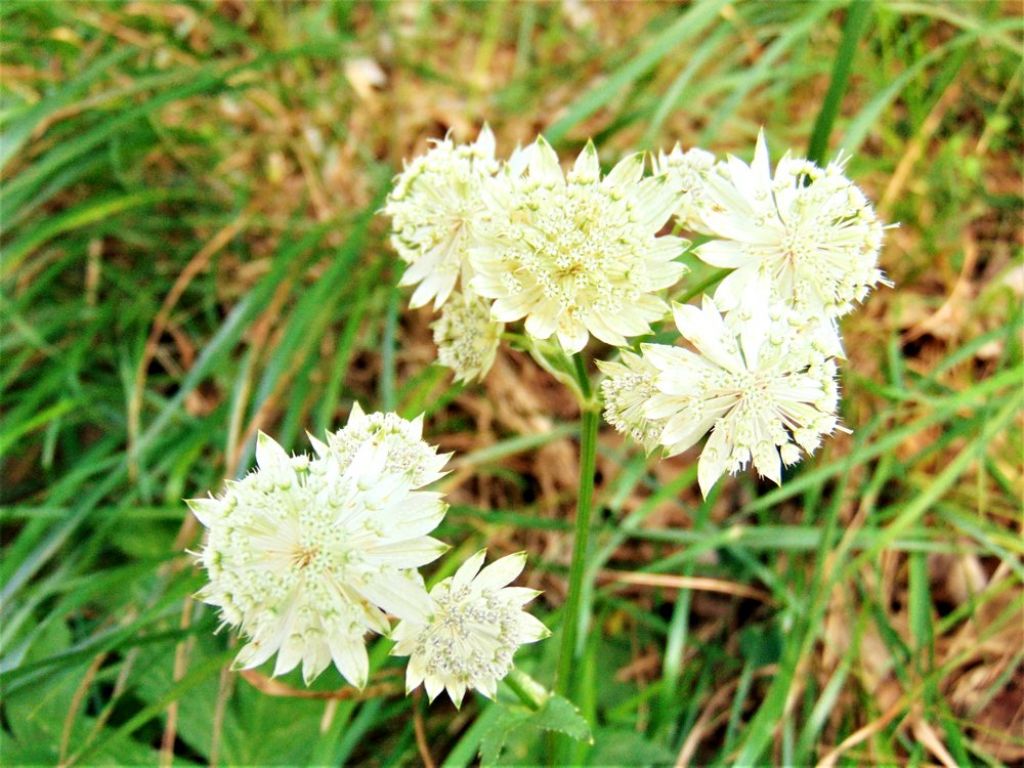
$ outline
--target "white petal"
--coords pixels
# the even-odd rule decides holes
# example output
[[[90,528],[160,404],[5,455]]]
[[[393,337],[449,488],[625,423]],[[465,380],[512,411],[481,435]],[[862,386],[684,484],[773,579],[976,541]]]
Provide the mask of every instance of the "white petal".
[[[595,181],[599,178],[600,172],[600,165],[596,148],[592,140],[588,140],[586,145],[577,158],[574,164],[573,171],[574,180],[583,183],[590,183]]]
[[[448,684],[448,694],[456,709],[460,709],[466,690],[466,684],[459,681]]]
[[[531,614],[527,613],[520,614],[519,643],[532,643],[549,637],[551,634],[550,630],[539,620]]]
[[[474,145],[481,155],[489,158],[494,157],[496,146],[495,136],[487,123],[485,123],[480,132]]]
[[[422,577],[415,571],[395,572],[377,575],[357,587],[358,592],[369,601],[401,619],[417,622],[425,622],[433,608],[433,604],[423,584]]]
[[[668,420],[658,441],[667,448],[669,455],[676,455],[690,448],[705,435],[717,419],[719,415],[714,413],[705,415],[701,418],[695,418],[696,414],[687,411],[676,415]]]
[[[728,463],[728,452],[726,448],[726,430],[722,428],[715,428],[702,453],[698,463],[698,481],[703,497],[707,498],[713,486],[726,470]]]
[[[358,401],[354,401],[351,408],[347,424],[347,426],[358,427],[366,425],[369,420]]]
[[[534,599],[541,594],[541,591],[523,587],[504,587],[501,592],[502,598],[519,605],[524,605]]]
[[[303,658],[305,648],[305,644],[302,635],[295,633],[287,635],[279,650],[276,663],[273,672],[273,676],[277,676],[285,674],[295,668]]]
[[[724,278],[715,291],[714,298],[716,305],[723,311],[732,311],[743,305],[743,297],[748,296],[752,289],[763,290],[766,294],[771,289],[764,280],[756,263],[738,268]]]
[[[643,175],[644,167],[644,153],[634,153],[620,160],[606,177],[603,183],[606,186],[619,186],[628,187],[638,183]]]
[[[763,127],[760,128],[755,148],[754,156],[751,167],[758,182],[766,187],[770,185],[771,173],[769,154]]]
[[[331,635],[327,639],[333,661],[340,674],[352,685],[360,689],[364,688],[368,679],[369,669],[369,661],[365,646],[361,639]]]
[[[534,311],[534,299],[530,294],[523,292],[510,296],[498,296],[491,307],[491,315],[494,320],[500,322],[514,322],[526,316],[529,312]]]
[[[492,700],[495,699],[497,692],[497,681],[490,679],[480,680],[475,687],[476,690],[487,698]]]
[[[451,547],[447,544],[428,536],[422,536],[376,547],[366,551],[365,555],[371,561],[387,565],[396,569],[419,568],[434,561]]]
[[[314,450],[318,457],[323,458],[329,453],[329,449],[327,445],[311,434],[307,432],[307,437]]]
[[[527,557],[525,551],[503,557],[493,562],[481,571],[474,581],[474,587],[481,589],[492,589],[506,586],[519,576],[525,566]]]
[[[623,334],[611,328],[610,324],[598,314],[594,313],[588,313],[585,322],[585,326],[591,334],[601,341],[612,346],[624,347],[629,345]],[[650,330],[646,323],[641,324],[641,330],[633,332],[631,335],[639,335]],[[611,320],[614,318],[607,318]]]
[[[252,641],[242,648],[234,661],[233,666],[234,669],[251,669],[260,666],[268,660],[277,650],[278,646],[268,642],[257,643],[256,641]]]
[[[449,506],[443,501],[441,493],[418,491],[397,496],[392,503],[377,510],[377,520],[389,528],[382,538],[386,541],[400,541],[425,535],[431,532],[441,523]]]
[[[781,485],[781,473],[782,471],[780,453],[776,447],[770,446],[763,451],[755,451],[753,457],[754,466],[761,475],[773,481],[777,485]]]
[[[443,684],[439,678],[433,675],[429,675],[424,678],[424,685],[430,702],[433,702],[444,688]]]
[[[729,240],[712,240],[698,247],[695,252],[698,257],[707,264],[721,268],[735,268],[759,261],[754,257],[750,255],[743,243]]]
[[[256,448],[256,459],[260,470],[275,479],[284,479],[293,478],[294,474],[289,456],[285,450],[272,438],[260,430],[257,435]]]
[[[476,576],[484,562],[486,555],[486,549],[481,549],[475,553],[462,564],[451,579],[451,584],[453,589],[460,589],[469,585]]]
[[[559,324],[559,319],[552,306],[543,306],[539,312],[536,308],[526,317],[525,326],[525,330],[532,336],[540,340],[548,339],[555,331]],[[501,315],[496,318],[507,321],[505,316]]]
[[[331,656],[329,648],[325,640],[321,639],[308,643],[302,662],[302,674],[304,683],[308,686],[321,674],[331,661]]]
[[[222,503],[216,499],[210,498],[198,498],[196,499],[187,499],[186,503],[200,523],[209,528],[213,522],[220,518],[222,509]]]
[[[423,280],[417,287],[410,298],[409,303],[410,308],[415,309],[424,306],[432,300],[436,294],[436,290],[429,280]]]
[[[589,334],[582,322],[567,321],[563,319],[559,324],[557,331],[557,337],[564,350],[570,354],[574,354],[581,351],[586,345],[589,339]]]
[[[555,184],[564,184],[564,178],[557,155],[542,135],[538,137],[534,143],[534,150],[529,159],[529,171],[531,176],[542,183]]]
[[[422,664],[417,656],[410,657],[407,667],[405,688],[407,696],[410,693],[423,682],[425,676],[424,669]]]

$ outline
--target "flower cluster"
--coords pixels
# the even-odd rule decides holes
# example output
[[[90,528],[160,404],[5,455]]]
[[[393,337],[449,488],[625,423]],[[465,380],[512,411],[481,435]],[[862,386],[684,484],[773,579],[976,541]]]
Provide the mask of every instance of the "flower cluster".
[[[801,449],[810,455],[819,444],[821,434],[829,434],[838,426],[835,415],[838,399],[835,361],[820,352],[813,337],[795,331],[785,315],[773,317],[766,315],[738,321],[736,312],[723,318],[712,299],[705,297],[703,308],[679,304],[674,312],[677,329],[695,350],[657,344],[643,345],[645,358],[654,369],[656,394],[644,405],[643,415],[662,424],[659,440],[670,455],[684,451],[710,431],[710,436],[698,463],[698,483],[705,496],[724,471],[734,473],[751,463],[762,476],[781,483],[781,463],[792,464],[800,459]]]
[[[456,292],[451,295],[450,299],[441,310],[440,318],[433,324],[433,338],[438,350],[438,361],[455,372],[455,381],[466,381],[483,378],[494,363],[504,325],[492,319],[489,304],[475,295]]]
[[[589,142],[567,171],[542,136],[504,161],[496,160],[494,136],[486,126],[475,143],[459,147],[446,137],[399,175],[385,211],[393,217],[393,243],[409,267],[402,282],[418,285],[411,302],[414,307],[435,296],[435,309],[451,297],[434,326],[440,361],[464,380],[486,376],[505,324],[522,320],[529,349],[552,372],[537,342],[555,337],[563,353],[579,353],[592,338],[622,349],[618,361],[598,362],[606,376],[600,388],[608,422],[648,450],[679,454],[707,436],[699,464],[699,483],[705,495],[721,475],[751,465],[764,477],[780,483],[782,468],[815,451],[822,438],[838,429],[837,359],[844,355],[837,323],[885,279],[877,262],[885,228],[863,193],[844,175],[846,159],[841,156],[825,167],[786,154],[772,170],[764,133],[759,135],[750,165],[732,156],[722,161],[703,149],[675,147],[652,158],[650,175],[643,154],[628,155],[603,175],[595,146]],[[729,271],[700,306],[671,306],[664,294],[688,271],[680,259],[690,246],[677,232],[693,232],[707,240],[690,253],[700,261]],[[628,347],[670,314],[689,348],[652,344]]]
[[[656,236],[670,218],[677,196],[665,176],[644,178],[644,156],[632,155],[619,162],[608,175],[602,178],[596,148],[589,142],[567,175],[562,171],[555,153],[543,138],[537,138],[522,163],[511,163],[485,187],[489,209],[480,229],[480,241],[470,255],[475,274],[470,283],[471,290],[494,301],[491,311],[496,319],[507,322],[525,319],[526,332],[539,340],[556,336],[567,353],[580,352],[592,335],[610,345],[625,346],[626,338],[650,333],[650,323],[661,319],[669,307],[655,293],[676,283],[686,268],[675,260],[684,251],[686,241],[674,236]]]
[[[445,307],[434,331],[441,363],[455,370],[457,379],[483,378],[490,367],[504,323],[523,320],[529,336],[538,340],[556,337],[565,351],[578,352],[592,336],[611,345],[626,345],[628,338],[647,334],[669,309],[659,292],[675,284],[687,269],[677,259],[689,244],[680,237],[659,234],[678,205],[678,190],[666,174],[645,177],[644,155],[629,155],[603,176],[595,146],[589,142],[566,174],[554,151],[542,137],[501,163],[494,159],[494,136],[486,126],[475,143],[458,147],[449,137],[409,164],[398,177],[383,212],[392,218],[392,244],[408,266],[401,283],[416,286],[409,304],[416,308],[433,298],[435,309]]]
[[[614,426],[650,448],[657,443],[670,455],[680,453],[708,435],[698,463],[698,483],[705,496],[724,472],[735,473],[751,464],[761,476],[781,483],[782,468],[816,451],[823,437],[838,429],[837,359],[844,355],[837,322],[885,278],[877,265],[884,228],[864,194],[843,174],[846,160],[841,157],[824,168],[786,154],[772,172],[764,132],[760,133],[750,166],[732,156],[721,162],[699,148],[684,152],[678,147],[659,157],[655,167],[678,190],[677,227],[712,238],[694,250],[705,264],[730,270],[702,306],[676,305],[672,311],[680,336],[690,347],[642,344],[640,358],[624,356],[626,366],[603,366],[608,376],[603,385],[606,418]]]
[[[736,307],[750,285],[758,283],[766,300],[786,304],[805,317],[824,316],[835,319],[850,312],[884,277],[877,264],[884,228],[863,193],[843,175],[846,160],[841,157],[823,169],[809,161],[785,155],[772,173],[764,132],[758,138],[751,166],[731,157],[707,176],[698,229],[718,238],[701,246],[696,253],[706,263],[735,270],[719,285],[714,297],[724,311]]]
[[[499,167],[495,159],[495,139],[486,125],[473,145],[457,146],[448,138],[434,144],[427,153],[413,161],[398,178],[384,208],[384,213],[392,218],[392,243],[399,255],[409,266],[402,280],[403,285],[418,285],[410,301],[411,307],[419,307],[433,300],[435,309],[440,308],[451,294],[460,278],[467,283],[470,273],[469,251],[476,241],[475,231],[479,222],[486,212],[481,189],[486,180],[495,174]]]
[[[481,550],[464,563],[453,576],[438,583],[430,592],[431,611],[427,620],[403,619],[391,635],[397,643],[391,654],[411,657],[407,669],[407,690],[412,690],[423,682],[432,701],[443,688],[447,690],[453,702],[459,706],[467,689],[474,688],[492,699],[496,693],[496,684],[508,674],[512,667],[512,657],[519,645],[534,642],[549,636],[550,632],[540,621],[522,610],[523,606],[539,594],[536,590],[508,586],[523,570],[526,559],[525,553],[505,556],[480,571],[486,553]]]
[[[327,436],[326,443],[311,437],[316,455],[291,456],[262,431],[257,438],[257,469],[239,481],[229,481],[222,496],[191,500],[188,504],[209,533],[199,559],[210,580],[197,597],[218,608],[224,624],[238,627],[246,640],[235,666],[247,669],[261,665],[277,653],[273,674],[283,674],[300,665],[307,685],[332,663],[346,680],[361,689],[369,674],[366,634],[391,635],[391,615],[400,619],[397,654],[411,641],[417,650],[408,678],[412,686],[425,680],[432,699],[444,687],[458,704],[469,686],[493,696],[496,684],[510,671],[512,655],[519,644],[539,639],[547,634],[541,623],[519,609],[535,592],[518,588],[502,588],[522,571],[523,557],[504,558],[485,570],[468,591],[451,590],[447,599],[441,585],[428,593],[418,569],[440,557],[448,546],[429,535],[440,523],[448,509],[440,494],[423,488],[442,477],[447,457],[422,440],[422,418],[410,422],[392,413],[365,414],[356,404],[346,427]],[[441,645],[473,651],[456,671],[438,661]],[[477,574],[484,554],[480,553],[463,566],[454,580],[460,585]],[[476,621],[480,617],[496,617],[494,621]]]

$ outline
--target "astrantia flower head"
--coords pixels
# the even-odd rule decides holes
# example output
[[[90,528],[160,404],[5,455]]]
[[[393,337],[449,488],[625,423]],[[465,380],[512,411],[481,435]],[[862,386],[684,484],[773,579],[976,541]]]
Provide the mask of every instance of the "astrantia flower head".
[[[665,176],[643,179],[644,159],[639,153],[623,159],[602,179],[596,148],[589,142],[569,172],[564,175],[554,151],[541,136],[535,143],[510,160],[503,172],[488,181],[484,191],[490,209],[480,229],[481,245],[471,250],[474,292],[495,300],[491,311],[496,320],[508,322],[524,318],[527,333],[541,340],[556,335],[563,348],[571,354],[583,349],[591,334],[609,344],[625,346],[627,337],[650,332],[649,323],[664,316],[668,306],[653,293],[675,284],[686,268],[675,260],[682,252],[686,241],[673,236],[655,237],[670,216],[678,198]]]
[[[707,232],[721,239],[703,244],[696,252],[703,261],[718,267],[736,268],[717,288],[714,299],[723,312],[734,308],[752,283],[760,283],[767,294],[806,313],[838,317],[851,311],[884,276],[877,266],[884,228],[864,194],[843,173],[846,160],[840,158],[823,169],[807,160],[784,156],[772,174],[763,131],[759,136],[751,166],[732,156],[707,177],[706,191],[710,204],[700,214]]]
[[[370,444],[384,448],[385,464],[388,471],[398,473],[407,478],[413,487],[418,488],[440,479],[445,474],[442,470],[451,454],[438,454],[436,448],[422,440],[423,416],[408,421],[394,413],[377,413],[366,414],[357,401],[353,406],[346,426],[341,430],[327,434],[327,445],[310,436],[311,441],[318,455],[322,457],[330,456],[342,470],[347,468],[365,445]]]
[[[483,378],[493,365],[504,325],[491,319],[489,303],[471,293],[454,292],[442,310],[440,318],[433,323],[433,339],[438,348],[438,361],[454,371],[456,381],[466,381]]]
[[[256,449],[258,469],[238,482],[230,482],[221,497],[190,500],[189,505],[209,533],[200,560],[210,580],[197,597],[219,608],[223,623],[238,627],[247,641],[235,661],[238,668],[255,668],[277,653],[274,675],[288,672],[301,662],[303,677],[308,684],[332,662],[349,682],[361,688],[367,682],[368,664],[364,636],[367,632],[386,634],[390,629],[385,611],[406,619],[421,617],[427,594],[416,568],[437,559],[447,546],[427,535],[439,524],[447,509],[439,494],[416,490],[408,475],[388,469],[386,447],[368,441],[344,468],[334,458],[291,457],[268,436],[260,432]]]
[[[654,164],[656,175],[665,175],[676,190],[678,199],[674,214],[677,221],[685,230],[701,230],[702,212],[708,204],[706,188],[707,178],[712,172],[716,162],[713,154],[696,147],[684,152],[677,143],[670,153],[659,152]]]
[[[831,434],[837,427],[836,411],[838,400],[835,363],[823,350],[819,339],[790,324],[787,310],[756,306],[745,315],[739,310],[723,318],[712,300],[705,297],[703,308],[688,305],[675,307],[675,321],[682,336],[694,345],[696,351],[656,344],[643,345],[644,356],[659,372],[655,382],[659,391],[644,409],[649,418],[666,420],[660,439],[671,455],[684,451],[711,431],[698,463],[698,482],[705,497],[721,474],[738,472],[751,462],[761,475],[781,483],[781,465],[800,461],[801,451],[811,454],[817,449],[822,435]]]
[[[486,552],[480,551],[464,563],[453,576],[438,583],[430,592],[431,612],[427,621],[402,620],[391,635],[397,643],[391,654],[410,657],[407,669],[406,688],[410,692],[423,682],[431,702],[445,688],[454,705],[460,706],[467,689],[475,689],[491,699],[495,696],[497,685],[511,670],[513,656],[519,645],[543,639],[551,634],[541,622],[523,610],[523,606],[538,594],[535,590],[508,586],[522,571],[526,558],[523,553],[503,557],[481,570]]]
[[[658,371],[648,360],[629,351],[623,350],[620,362],[597,361],[597,365],[607,376],[601,384],[605,418],[618,432],[628,435],[635,441],[643,445],[649,454],[658,446],[665,423],[664,419],[650,419],[643,413],[648,401],[658,393],[655,383]]]
[[[496,140],[486,124],[473,144],[457,145],[448,137],[435,143],[427,153],[413,160],[397,178],[383,211],[393,222],[392,243],[402,260],[410,265],[401,279],[401,285],[418,285],[410,300],[410,307],[419,307],[433,300],[435,309],[445,302],[461,276],[464,285],[468,278],[468,251],[475,241],[474,229],[483,211],[480,188],[484,180],[496,172],[499,165],[494,156]]]

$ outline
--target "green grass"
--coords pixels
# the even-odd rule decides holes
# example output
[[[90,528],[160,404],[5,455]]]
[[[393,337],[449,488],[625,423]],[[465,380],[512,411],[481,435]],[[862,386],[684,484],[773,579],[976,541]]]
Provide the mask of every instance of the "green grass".
[[[545,590],[535,609],[557,636],[519,652],[518,667],[545,688],[554,685],[569,568],[580,416],[571,399],[523,354],[508,351],[485,385],[457,386],[432,361],[428,311],[408,311],[379,207],[400,164],[450,127],[462,140],[488,120],[504,153],[541,130],[564,153],[595,137],[606,165],[630,150],[697,144],[747,157],[762,124],[772,147],[829,159],[840,147],[854,153],[847,170],[893,222],[881,261],[896,288],[879,290],[845,325],[844,422],[852,428],[773,489],[748,476],[723,483],[706,503],[695,489],[694,456],[649,462],[604,426],[599,437],[593,535],[576,612],[582,625],[569,689],[595,739],[574,746],[574,761],[596,765],[727,764],[1015,764],[1024,754],[1019,705],[1024,577],[1022,527],[1021,57],[1023,22],[1010,6],[993,2],[754,2],[585,6],[582,20],[558,4],[8,2],[0,6],[2,225],[0,572],[0,746],[5,764],[419,764],[413,713],[421,715],[434,761],[457,767],[486,759],[530,765],[547,753],[543,728],[577,727],[566,712],[529,713],[506,686],[495,703],[471,697],[460,711],[399,696],[329,701],[266,695],[224,668],[237,646],[210,609],[189,599],[203,579],[183,550],[200,545],[183,501],[249,469],[258,428],[293,448],[343,422],[353,402],[427,416],[426,437],[456,454],[443,536],[465,555],[486,543],[494,554],[527,549],[531,585]],[[613,583],[605,570],[716,580],[763,596]],[[346,61],[373,57],[388,81],[362,93],[346,75]],[[371,667],[383,681],[400,668],[382,639],[371,646]],[[720,276],[698,266],[681,290],[688,298]],[[342,679],[330,669],[313,689],[342,690]]]

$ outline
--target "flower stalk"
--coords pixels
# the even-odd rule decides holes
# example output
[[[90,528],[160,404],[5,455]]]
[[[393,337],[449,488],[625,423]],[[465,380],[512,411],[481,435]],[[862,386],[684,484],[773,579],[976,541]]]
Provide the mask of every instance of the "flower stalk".
[[[571,672],[579,650],[578,636],[583,622],[579,616],[586,560],[590,539],[596,460],[597,435],[599,423],[599,406],[581,357],[576,354],[573,359],[580,391],[581,425],[580,469],[574,539],[567,596],[564,609],[562,638],[554,691],[563,696],[567,696],[570,688]]]
[[[531,710],[538,711],[547,701],[551,695],[545,688],[532,678],[517,668],[513,668],[504,681],[509,688],[520,700],[526,706]]]

